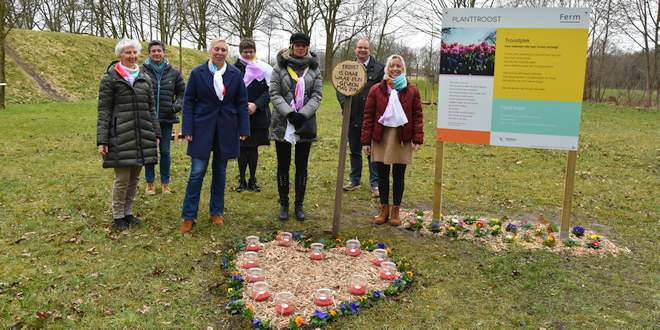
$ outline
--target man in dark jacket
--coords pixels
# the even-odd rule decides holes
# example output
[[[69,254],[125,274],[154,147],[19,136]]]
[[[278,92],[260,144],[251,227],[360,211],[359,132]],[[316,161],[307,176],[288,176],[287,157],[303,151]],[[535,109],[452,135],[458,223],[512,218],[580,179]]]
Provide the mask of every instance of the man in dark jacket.
[[[163,138],[160,143],[159,147],[160,155],[160,177],[162,193],[171,193],[169,185],[170,179],[170,167],[171,161],[170,152],[172,129],[174,124],[179,123],[177,113],[181,111],[183,102],[183,96],[185,89],[185,84],[180,72],[171,66],[165,56],[165,45],[159,41],[151,41],[148,46],[149,56],[142,66],[142,70],[148,74],[152,81],[155,111],[156,115],[159,120],[161,130]],[[147,182],[146,195],[152,195],[156,194],[156,189],[154,184],[155,178],[155,165],[145,165],[145,178]]]
[[[348,184],[342,188],[346,191],[352,191],[359,188],[361,179],[362,169],[362,159],[360,138],[365,102],[369,91],[373,85],[379,82],[383,79],[384,71],[384,65],[373,58],[370,54],[370,44],[368,39],[363,38],[358,40],[354,49],[357,61],[364,65],[367,72],[367,82],[359,94],[352,98],[350,123],[349,128],[348,137],[350,153],[350,171]],[[377,170],[368,157],[369,163],[369,172],[372,197],[376,198],[379,196]],[[343,110],[347,98],[337,91],[337,98]]]

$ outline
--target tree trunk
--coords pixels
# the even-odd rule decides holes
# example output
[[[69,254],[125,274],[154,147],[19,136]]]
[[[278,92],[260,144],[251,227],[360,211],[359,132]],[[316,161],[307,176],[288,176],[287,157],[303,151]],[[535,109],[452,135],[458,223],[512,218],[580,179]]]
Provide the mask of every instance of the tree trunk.
[[[5,19],[8,10],[6,1],[2,0],[0,3],[0,83],[6,83],[5,70],[5,46],[7,33],[6,29],[9,29],[5,24]],[[5,101],[6,85],[2,85],[0,88],[0,110],[5,109]]]

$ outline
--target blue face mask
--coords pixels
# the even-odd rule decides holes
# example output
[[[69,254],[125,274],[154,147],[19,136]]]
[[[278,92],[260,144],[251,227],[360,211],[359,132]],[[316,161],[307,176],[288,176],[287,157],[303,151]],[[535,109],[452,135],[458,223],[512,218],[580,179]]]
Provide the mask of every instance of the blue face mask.
[[[407,85],[407,80],[405,74],[406,73],[403,73],[401,74],[392,80],[393,85],[396,90],[400,90],[404,89]]]

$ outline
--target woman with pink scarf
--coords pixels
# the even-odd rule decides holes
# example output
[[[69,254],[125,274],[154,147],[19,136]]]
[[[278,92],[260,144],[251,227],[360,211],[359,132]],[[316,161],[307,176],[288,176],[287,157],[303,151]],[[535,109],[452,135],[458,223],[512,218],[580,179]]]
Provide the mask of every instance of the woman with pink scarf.
[[[247,90],[248,98],[248,109],[250,125],[250,135],[246,140],[241,141],[239,159],[238,157],[239,171],[239,183],[235,190],[237,192],[241,192],[247,189],[256,192],[260,192],[262,188],[257,184],[256,175],[258,156],[258,147],[262,145],[269,145],[268,130],[270,123],[271,116],[269,104],[270,103],[269,86],[273,68],[267,63],[256,59],[256,43],[251,39],[245,39],[240,42],[239,46],[240,58],[236,61],[235,66],[243,75],[243,80]],[[246,172],[249,165],[250,179],[246,182]]]

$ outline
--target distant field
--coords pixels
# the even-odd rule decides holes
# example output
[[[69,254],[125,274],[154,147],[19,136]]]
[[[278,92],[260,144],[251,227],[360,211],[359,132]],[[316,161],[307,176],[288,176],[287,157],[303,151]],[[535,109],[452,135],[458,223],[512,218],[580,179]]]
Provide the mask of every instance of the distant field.
[[[124,328],[246,329],[251,326],[224,313],[226,279],[220,275],[218,255],[230,240],[251,233],[266,233],[281,229],[320,232],[330,227],[335,183],[340,117],[333,90],[328,84],[319,114],[320,140],[312,148],[307,202],[309,220],[302,224],[292,221],[282,224],[276,218],[277,202],[274,147],[261,148],[259,172],[262,194],[227,192],[227,225],[214,229],[206,219],[208,206],[208,176],[202,197],[199,223],[191,236],[178,233],[180,208],[190,164],[183,143],[173,147],[173,195],[146,197],[141,182],[135,210],[144,222],[143,227],[130,230],[115,240],[109,235],[112,171],[102,169],[95,145],[95,101],[33,105],[12,105],[0,114],[0,250],[0,328],[18,327],[67,329]],[[386,301],[331,326],[335,329],[499,329],[503,328],[548,329],[656,329],[660,318],[660,261],[658,253],[660,198],[659,153],[660,111],[588,104],[584,106],[572,222],[594,229],[633,251],[631,255],[615,257],[569,257],[541,251],[515,250],[498,254],[471,243],[421,237],[368,222],[378,205],[365,188],[345,195],[341,238],[358,236],[386,242],[413,263],[417,283],[397,300]],[[444,213],[535,218],[540,213],[556,222],[560,213],[566,152],[446,144]],[[431,208],[434,165],[435,106],[425,108],[426,142],[407,172],[404,208]],[[228,190],[236,185],[237,165],[230,161]],[[90,89],[80,86],[80,95],[88,95]]]

